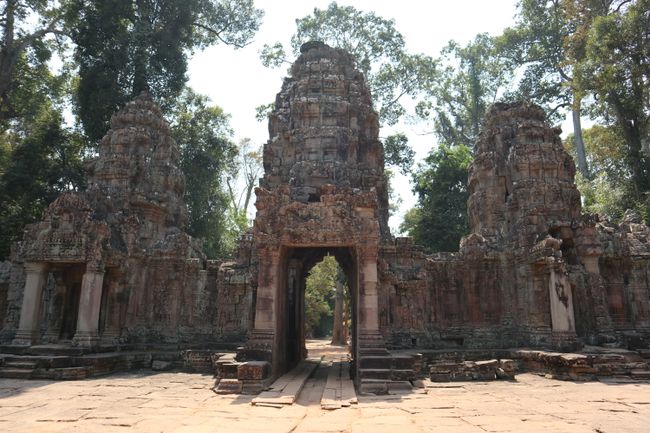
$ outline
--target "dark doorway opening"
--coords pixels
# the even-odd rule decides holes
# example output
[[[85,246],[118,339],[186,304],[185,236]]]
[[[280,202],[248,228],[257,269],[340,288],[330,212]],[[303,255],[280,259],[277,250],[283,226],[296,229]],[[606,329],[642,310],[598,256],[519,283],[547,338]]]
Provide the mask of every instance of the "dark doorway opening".
[[[277,331],[280,355],[280,373],[288,371],[298,364],[301,360],[307,358],[305,319],[305,298],[306,280],[313,267],[323,260],[325,256],[330,255],[335,258],[343,273],[349,289],[350,321],[350,332],[351,352],[353,359],[356,348],[356,337],[357,319],[356,321],[358,276],[356,255],[354,249],[350,247],[289,247],[284,250],[282,265],[282,278],[280,278],[280,287],[284,288],[284,292],[278,298],[278,326]]]
[[[72,340],[76,332],[81,292],[82,280],[85,269],[85,265],[70,265],[54,271],[56,280],[58,281],[58,289],[61,302],[59,336],[58,334],[59,341],[68,341]]]

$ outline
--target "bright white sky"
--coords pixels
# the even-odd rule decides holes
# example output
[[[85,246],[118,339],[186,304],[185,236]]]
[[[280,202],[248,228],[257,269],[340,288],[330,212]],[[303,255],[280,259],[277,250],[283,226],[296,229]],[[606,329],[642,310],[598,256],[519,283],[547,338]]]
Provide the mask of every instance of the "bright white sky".
[[[218,45],[195,54],[189,64],[189,84],[195,91],[207,95],[226,112],[230,114],[236,142],[243,138],[251,138],[254,143],[261,145],[268,140],[268,130],[266,122],[257,122],[255,118],[255,107],[273,101],[280,90],[286,67],[271,69],[262,66],[258,54],[264,43],[282,42],[287,48],[291,36],[296,30],[295,20],[310,14],[314,8],[325,9],[332,0],[255,0],[256,6],[265,10],[264,21],[253,42],[243,49],[234,50],[230,47]],[[350,5],[362,11],[374,11],[378,16],[395,19],[396,27],[404,36],[408,51],[416,53],[423,53],[436,57],[449,40],[453,39],[464,44],[474,38],[476,34],[484,32],[497,35],[506,27],[513,25],[517,0],[398,0],[361,0],[353,1],[339,0],[338,5]],[[399,212],[390,219],[391,231],[396,234],[404,212],[416,203],[408,178],[397,174],[393,186],[403,200]],[[436,143],[433,135],[417,135],[423,129],[413,125],[399,125],[397,129],[406,133],[418,159],[423,158]],[[390,131],[381,131],[380,136],[387,136]]]

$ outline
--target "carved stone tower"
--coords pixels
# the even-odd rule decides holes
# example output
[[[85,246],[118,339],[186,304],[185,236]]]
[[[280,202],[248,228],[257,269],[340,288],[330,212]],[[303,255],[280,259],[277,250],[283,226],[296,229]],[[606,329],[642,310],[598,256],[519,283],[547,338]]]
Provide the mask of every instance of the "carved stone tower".
[[[363,354],[386,352],[384,341],[379,333],[377,299],[378,273],[377,268],[380,239],[389,235],[387,226],[388,212],[386,182],[383,171],[383,148],[378,139],[378,122],[363,75],[355,69],[352,57],[342,50],[331,48],[320,42],[311,42],[302,46],[301,55],[293,65],[291,78],[286,79],[276,101],[269,125],[270,139],[264,147],[264,176],[257,191],[257,213],[254,226],[254,237],[259,257],[257,297],[254,326],[247,347],[247,355],[261,357],[271,362],[274,376],[286,371],[304,356],[304,292],[306,273],[326,254],[334,255],[346,274],[351,292],[353,323],[353,355],[356,359]]]

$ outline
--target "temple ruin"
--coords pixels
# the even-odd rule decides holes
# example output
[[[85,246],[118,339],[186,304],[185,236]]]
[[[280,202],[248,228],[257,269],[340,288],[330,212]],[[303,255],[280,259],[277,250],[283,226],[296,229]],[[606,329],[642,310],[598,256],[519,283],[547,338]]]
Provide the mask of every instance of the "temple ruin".
[[[65,193],[52,203],[39,223],[28,226],[9,263],[0,266],[1,352],[28,353],[181,351],[218,367],[226,384],[235,392],[258,390],[305,358],[304,295],[306,274],[328,253],[334,256],[347,276],[352,308],[351,352],[355,382],[362,391],[385,392],[393,384],[411,381],[423,370],[422,352],[434,350],[451,353],[528,348],[578,352],[584,345],[647,349],[650,339],[650,229],[631,213],[617,226],[581,212],[580,194],[574,182],[575,164],[562,146],[559,130],[548,125],[542,108],[526,103],[495,104],[486,117],[468,176],[470,234],[462,239],[458,252],[428,255],[408,238],[394,238],[388,227],[388,195],[378,121],[365,80],[349,54],[316,41],[304,45],[277,97],[269,122],[270,140],[264,145],[264,175],[256,192],[256,215],[252,232],[243,237],[233,262],[208,261],[184,229],[187,218],[183,202],[184,180],[178,165],[178,150],[160,110],[148,95],[141,95],[113,117],[110,130],[100,144],[97,157],[88,162],[88,189],[79,193]],[[224,349],[233,351],[232,357],[213,356]],[[156,354],[141,359],[140,366],[155,359]]]

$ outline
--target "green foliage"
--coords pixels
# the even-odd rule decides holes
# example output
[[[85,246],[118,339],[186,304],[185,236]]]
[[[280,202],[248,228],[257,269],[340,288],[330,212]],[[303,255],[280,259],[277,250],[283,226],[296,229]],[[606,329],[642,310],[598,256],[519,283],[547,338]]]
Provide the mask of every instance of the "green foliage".
[[[0,258],[7,257],[12,243],[20,238],[26,224],[37,221],[47,206],[62,191],[79,188],[83,185],[82,162],[84,143],[78,133],[63,126],[61,106],[65,98],[65,91],[70,77],[65,74],[54,75],[46,64],[51,58],[55,40],[49,37],[59,32],[60,3],[51,1],[10,1],[0,9],[0,26],[3,38],[0,44],[0,228]]]
[[[520,71],[521,77],[514,97],[537,103],[546,109],[554,120],[559,120],[559,109],[572,106],[574,98],[574,91],[572,87],[571,68],[566,59],[564,40],[575,31],[575,26],[559,0],[522,0],[518,6],[517,22],[515,26],[505,29],[503,35],[497,38],[497,48],[501,55],[509,59]]]
[[[83,185],[82,154],[83,142],[78,135],[62,127],[61,114],[51,106],[44,105],[35,113],[30,113],[33,117],[27,126],[23,122],[24,131],[6,131],[0,136],[2,153],[2,162],[0,168],[0,219],[0,258],[7,257],[11,244],[20,238],[25,224],[37,221],[49,204],[63,191],[78,188]]]
[[[357,66],[365,75],[379,113],[380,121],[390,125],[394,124],[407,112],[400,100],[405,96],[415,97],[421,94],[433,84],[436,76],[436,62],[426,55],[407,53],[403,37],[395,27],[394,21],[378,16],[372,12],[363,12],[351,6],[340,6],[333,1],[324,11],[315,7],[313,14],[296,20],[297,30],[291,39],[291,48],[293,55],[297,56],[303,43],[316,40],[324,42],[330,46],[344,49],[356,59]],[[277,66],[288,61],[285,48],[279,42],[272,45],[266,45],[261,53],[262,63],[267,66]]]
[[[502,55],[510,60],[520,77],[517,89],[511,98],[530,101],[543,107],[551,121],[560,122],[568,108],[572,114],[577,167],[584,177],[590,177],[582,136],[581,116],[583,95],[578,88],[573,75],[575,63],[568,54],[571,50],[571,41],[576,35],[579,24],[571,14],[570,1],[554,0],[523,0],[518,5],[517,21],[515,26],[504,30],[503,35],[497,38],[497,47]]]
[[[335,258],[328,255],[319,263],[314,266],[310,272],[306,280],[305,299],[305,329],[308,335],[313,335],[314,328],[317,328],[323,317],[331,317],[333,314],[333,307],[336,284],[339,272],[339,267]]]
[[[467,171],[472,159],[470,148],[462,144],[450,147],[443,144],[431,152],[413,175],[414,191],[418,196],[418,206],[408,211],[399,230],[414,238],[415,242],[425,247],[429,252],[446,251],[457,251],[461,237],[468,233],[468,220],[466,206],[468,197],[467,182]]]
[[[204,251],[209,258],[226,257],[234,248],[240,229],[238,219],[224,218],[224,210],[228,208],[229,202],[221,176],[232,163],[237,151],[231,140],[232,133],[229,123],[229,116],[224,113],[220,107],[211,104],[206,96],[196,94],[187,87],[176,103],[172,115],[172,133],[180,148],[181,154],[181,167],[186,177],[185,201],[189,212],[189,224],[188,231],[192,236],[204,239]]]
[[[512,77],[511,69],[495,48],[494,41],[488,34],[478,34],[475,39],[464,47],[453,41],[443,48],[441,62],[444,66],[437,82],[430,90],[430,98],[419,103],[416,110],[419,117],[433,120],[434,130],[440,144],[448,146],[462,145],[472,148],[478,135],[483,119],[490,105],[503,95],[507,84]]]
[[[148,90],[159,99],[171,101],[181,93],[186,82],[187,54],[196,48],[201,48],[218,41],[238,47],[245,45],[259,27],[262,12],[254,8],[252,0],[225,0],[219,1],[197,0],[146,0],[135,2],[128,0],[72,0],[67,15],[67,20],[76,48],[74,58],[79,67],[79,82],[76,94],[76,111],[89,138],[96,142],[107,132],[110,115],[144,90]]]
[[[417,104],[416,112],[421,119],[431,119],[439,146],[431,152],[413,175],[414,191],[418,197],[417,206],[406,213],[399,230],[414,238],[415,242],[423,246],[430,252],[443,251],[456,251],[462,236],[468,233],[468,221],[466,209],[468,194],[466,185],[468,168],[471,161],[471,150],[479,134],[483,120],[491,104],[506,93],[506,87],[512,76],[512,69],[507,60],[500,55],[493,38],[486,34],[479,34],[464,47],[452,41],[442,50],[440,62],[443,66],[436,84],[430,88],[429,98]]]
[[[578,84],[583,91],[595,95],[591,113],[607,125],[611,125],[624,140],[625,146],[625,159],[631,175],[630,192],[635,203],[643,208],[643,214],[648,215],[648,195],[650,191],[650,151],[648,143],[650,132],[650,92],[648,92],[648,78],[650,74],[650,16],[650,0],[639,0],[634,2],[622,2],[608,13],[584,18],[588,23],[591,18],[589,29],[585,34],[584,45],[584,59],[579,65]]]
[[[194,0],[196,4],[192,31],[194,42],[199,49],[218,43],[222,43],[237,48],[242,48],[250,43],[261,24],[264,14],[263,10],[255,8],[254,0]]]
[[[236,157],[232,159],[226,174],[226,181],[230,198],[230,205],[232,209],[236,214],[243,215],[244,219],[251,200],[253,191],[263,171],[262,150],[261,146],[255,148],[249,138],[242,139],[237,147]]]
[[[625,140],[615,127],[605,127],[596,125],[584,131],[584,142],[588,157],[588,163],[595,175],[590,179],[586,179],[578,173],[576,177],[576,182],[583,198],[583,210],[586,212],[599,214],[613,220],[620,219],[627,208],[637,208],[638,213],[644,214],[635,202],[630,190],[630,182],[631,174],[625,160]],[[571,155],[575,155],[575,149],[571,135],[565,141],[565,146]]]
[[[0,10],[0,31],[2,35],[0,42],[0,122],[23,117],[35,101],[36,96],[44,97],[49,94],[43,92],[43,87],[33,85],[30,81],[39,74],[49,73],[46,63],[50,58],[55,42],[60,42],[60,37],[63,33],[60,25],[62,14],[62,2],[46,0],[6,0]],[[44,81],[43,84],[50,84],[50,81]],[[1,125],[3,129],[7,125]]]
[[[402,133],[397,133],[387,137],[384,141],[384,148],[385,162],[400,169],[401,172],[404,176],[408,174],[414,162],[415,152],[408,145],[408,138]]]

